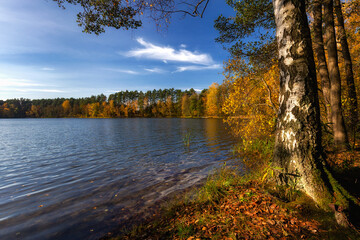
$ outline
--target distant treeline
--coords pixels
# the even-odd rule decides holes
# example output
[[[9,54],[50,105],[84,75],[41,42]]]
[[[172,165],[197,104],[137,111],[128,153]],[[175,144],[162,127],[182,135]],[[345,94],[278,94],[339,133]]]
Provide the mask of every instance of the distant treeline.
[[[203,90],[199,93],[192,89],[186,91],[171,89],[156,90],[144,92],[140,91],[123,91],[112,94],[108,97],[102,94],[85,98],[70,98],[42,99],[36,100],[22,99],[12,99],[4,101],[0,100],[0,118],[62,118],[66,117],[83,118],[103,118],[136,117],[202,117],[206,116],[213,117],[221,116],[221,105],[226,94],[226,89],[215,83],[208,88]]]

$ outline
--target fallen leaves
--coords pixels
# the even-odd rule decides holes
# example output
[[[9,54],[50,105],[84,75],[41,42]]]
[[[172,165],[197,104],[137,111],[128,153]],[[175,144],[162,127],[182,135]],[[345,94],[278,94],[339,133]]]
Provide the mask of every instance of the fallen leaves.
[[[267,238],[270,236],[280,239],[283,237],[293,237],[312,234],[316,233],[319,225],[317,222],[304,222],[293,215],[288,213],[287,209],[282,208],[276,204],[274,199],[269,195],[261,191],[260,189],[253,188],[249,191],[253,194],[240,194],[238,199],[243,199],[243,201],[239,201],[235,196],[231,195],[223,199],[223,201],[219,209],[212,206],[208,206],[208,214],[203,213],[199,215],[203,218],[208,219],[206,227],[197,228],[198,224],[188,219],[186,220],[196,229],[198,229],[198,236],[212,237],[210,231],[216,229],[216,234],[226,237],[229,232],[229,228],[233,232],[237,232],[237,236],[247,239],[258,239]],[[224,214],[226,219],[232,218],[235,221],[228,221],[224,226]],[[239,187],[238,191],[247,191]],[[187,215],[184,215],[183,222]],[[242,198],[247,198],[246,201]]]
[[[216,202],[199,202],[183,203],[174,209],[172,215],[166,218],[160,218],[160,223],[154,224],[145,228],[147,232],[134,235],[141,236],[141,239],[185,239],[189,240],[204,239],[290,239],[309,238],[316,237],[318,233],[322,231],[319,223],[313,220],[303,220],[295,213],[298,211],[289,211],[275,198],[269,194],[255,182],[251,182],[247,184],[232,187],[231,192]],[[125,239],[139,239],[133,236]]]

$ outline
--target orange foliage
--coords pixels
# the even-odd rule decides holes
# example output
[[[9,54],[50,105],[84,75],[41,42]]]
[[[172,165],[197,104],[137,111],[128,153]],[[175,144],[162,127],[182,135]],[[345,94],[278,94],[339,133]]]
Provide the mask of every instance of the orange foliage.
[[[345,21],[345,31],[346,29],[348,43],[351,57],[353,66],[354,79],[355,85],[357,92],[357,100],[359,104],[360,100],[360,91],[359,87],[360,81],[360,0],[354,0],[350,1],[346,1],[343,4],[343,9]],[[345,118],[349,114],[348,109],[348,105],[349,101],[346,99],[347,95],[343,94],[344,98],[343,99]],[[341,67],[343,67],[343,59],[339,57]],[[342,86],[346,86],[345,82]],[[345,79],[344,77],[341,79]]]
[[[184,94],[182,97],[181,101],[181,105],[182,115],[183,116],[185,117],[190,116],[190,105],[189,98],[187,94]]]
[[[32,117],[39,118],[41,115],[41,110],[40,106],[32,105],[30,111],[27,112],[27,115]]]
[[[219,103],[218,99],[219,91],[219,84],[215,83],[212,83],[208,90],[206,102],[206,110],[207,116],[218,116],[219,110]]]
[[[65,115],[68,115],[71,107],[70,102],[69,100],[65,100],[62,104],[62,105]]]
[[[254,71],[248,68],[245,62],[242,59],[236,58],[228,61],[225,66],[225,84],[230,85],[229,93],[222,107],[222,110],[226,117],[225,121],[231,126],[234,134],[241,137],[244,142],[253,140],[254,139],[272,135],[275,127],[275,121],[277,109],[278,93],[278,85],[279,73],[277,63],[274,61],[272,65],[269,69],[258,69]]]
[[[166,99],[166,108],[168,112],[167,115],[171,117],[172,113],[172,107],[173,103],[171,95],[170,97],[169,95]]]

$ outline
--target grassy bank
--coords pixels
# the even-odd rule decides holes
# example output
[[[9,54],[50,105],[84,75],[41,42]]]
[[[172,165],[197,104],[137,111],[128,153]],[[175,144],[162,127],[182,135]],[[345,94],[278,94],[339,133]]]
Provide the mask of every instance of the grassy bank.
[[[273,142],[271,138],[265,138],[246,141],[234,147],[233,152],[241,155],[239,157],[250,170],[247,175],[243,175],[233,167],[225,166],[210,175],[204,185],[176,198],[165,206],[152,217],[129,229],[121,229],[120,234],[116,236],[108,236],[110,239],[185,239],[189,240],[202,239],[335,239],[360,239],[360,233],[351,228],[344,228],[337,224],[333,212],[326,212],[317,207],[315,203],[307,196],[292,186],[281,187],[273,185],[267,180],[271,178],[274,170],[269,163],[272,156]],[[335,171],[336,179],[354,196],[360,200],[360,148],[351,151],[339,153],[332,153],[328,151],[328,163]]]
[[[360,239],[360,235],[353,230],[344,228],[338,225],[334,218],[334,214],[325,212],[316,207],[312,200],[298,191],[288,188],[274,190],[273,186],[268,185],[261,180],[260,174],[254,175],[240,176],[235,169],[224,167],[215,173],[210,175],[206,183],[200,188],[179,198],[163,208],[159,214],[130,229],[124,230],[121,235],[111,238],[115,239],[233,239]]]

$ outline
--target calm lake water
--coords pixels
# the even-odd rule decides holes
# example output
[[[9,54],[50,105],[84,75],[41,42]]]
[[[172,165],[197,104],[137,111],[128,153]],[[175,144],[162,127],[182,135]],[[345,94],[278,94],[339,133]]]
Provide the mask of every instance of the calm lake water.
[[[117,227],[126,226],[135,215],[145,215],[150,212],[149,208],[171,194],[194,185],[206,177],[211,170],[232,159],[231,148],[235,142],[219,119],[0,119],[0,239],[97,239]],[[183,145],[183,137],[189,132],[191,136],[189,149]]]

